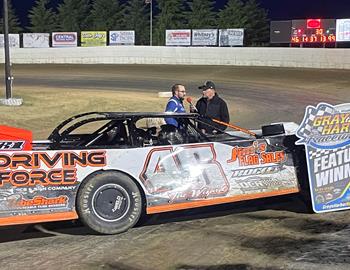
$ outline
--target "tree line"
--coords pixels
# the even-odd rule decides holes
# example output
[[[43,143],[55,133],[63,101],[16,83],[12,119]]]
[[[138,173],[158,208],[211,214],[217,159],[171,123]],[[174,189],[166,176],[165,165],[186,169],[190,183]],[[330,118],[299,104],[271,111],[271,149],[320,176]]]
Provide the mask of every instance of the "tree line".
[[[130,0],[126,1],[114,0],[64,0],[58,5],[53,7],[49,0],[37,0],[28,14],[29,26],[22,28],[13,6],[9,0],[9,27],[10,33],[34,32],[36,33],[64,31],[72,32],[89,31],[135,30],[135,44],[140,45],[148,45],[150,41],[150,4],[143,0]],[[153,45],[165,45],[165,29],[210,29],[245,28],[245,46],[258,46],[267,43],[269,39],[269,25],[267,11],[259,6],[256,0],[228,0],[223,9],[215,10],[213,0],[153,0]],[[1,18],[1,30],[3,29],[3,19]]]

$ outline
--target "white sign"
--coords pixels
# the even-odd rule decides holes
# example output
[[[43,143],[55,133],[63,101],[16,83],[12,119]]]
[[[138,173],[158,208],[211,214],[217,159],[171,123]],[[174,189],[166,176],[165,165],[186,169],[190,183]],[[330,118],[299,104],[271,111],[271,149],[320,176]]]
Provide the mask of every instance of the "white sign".
[[[350,19],[337,19],[336,22],[336,41],[339,42],[350,41]]]
[[[77,36],[77,32],[55,32],[53,33],[52,34],[52,46],[55,47],[77,47],[77,40],[78,40]]]
[[[191,30],[189,29],[185,29],[183,30],[166,30],[166,46],[190,46],[191,44]]]
[[[219,32],[219,46],[223,47],[226,46],[243,46],[244,36],[244,29],[220,29]]]
[[[24,33],[23,36],[23,47],[26,48],[44,48],[49,47],[49,40],[50,34],[46,33]]]
[[[198,30],[192,30],[192,46],[217,46],[217,33],[218,33],[217,29],[200,29]]]
[[[109,45],[135,45],[135,31],[110,31],[109,34]]]
[[[9,34],[9,46],[12,47],[19,48],[20,46],[20,39],[19,34]],[[4,47],[4,34],[0,34],[0,47]]]

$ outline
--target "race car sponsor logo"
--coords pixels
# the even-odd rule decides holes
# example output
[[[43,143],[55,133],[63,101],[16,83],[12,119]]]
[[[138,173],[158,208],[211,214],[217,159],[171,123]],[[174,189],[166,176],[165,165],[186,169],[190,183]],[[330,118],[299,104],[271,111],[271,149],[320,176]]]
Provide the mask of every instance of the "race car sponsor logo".
[[[18,151],[23,150],[23,149],[25,142],[23,141],[0,141],[0,151]]]
[[[172,146],[152,149],[148,154],[145,161],[144,167],[140,175],[141,179],[149,193],[161,197],[167,198],[169,203],[191,199],[206,198],[226,194],[229,189],[229,184],[220,163],[216,161],[216,153],[212,144],[202,144],[200,145],[192,145],[177,147]]]
[[[297,136],[301,139],[296,143],[305,145],[308,164],[308,170],[313,206],[315,212],[321,212],[341,210],[350,208],[350,108],[350,104],[345,104],[334,106],[324,103],[320,103],[316,107],[308,106],[302,123],[297,131]]]
[[[31,199],[27,199],[29,200],[24,199],[20,200],[17,204],[17,206],[22,207],[29,207],[46,206],[48,207],[53,206],[57,206],[61,205],[64,206],[66,205],[68,201],[68,197],[66,196],[61,196],[52,198],[48,198],[43,196],[38,196]]]
[[[102,167],[106,165],[106,158],[105,151],[82,151],[78,153],[74,152],[55,152],[51,154],[44,152],[23,153],[5,154],[7,153],[0,154],[0,187],[8,183],[14,186],[20,187],[25,186],[34,186],[39,185],[44,186],[53,185],[72,185],[76,183],[77,179],[76,171],[78,167]]]
[[[258,165],[268,164],[275,163],[281,163],[285,162],[287,157],[284,151],[277,151],[267,152],[267,145],[265,142],[261,143],[254,141],[252,145],[247,147],[241,147],[235,146],[232,150],[231,158],[226,162],[229,163],[238,162],[241,167],[247,166]]]

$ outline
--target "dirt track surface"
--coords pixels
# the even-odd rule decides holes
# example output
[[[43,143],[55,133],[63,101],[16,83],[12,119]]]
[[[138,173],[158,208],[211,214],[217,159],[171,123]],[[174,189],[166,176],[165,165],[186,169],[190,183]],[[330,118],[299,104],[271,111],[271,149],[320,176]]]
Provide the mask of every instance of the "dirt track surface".
[[[201,97],[201,91],[197,88],[206,80],[211,80],[215,82],[219,94],[228,101],[232,122],[248,128],[254,128],[273,122],[288,121],[301,122],[306,105],[314,105],[321,101],[333,104],[347,102],[350,82],[350,71],[334,70],[295,69],[277,68],[268,68],[217,66],[154,66],[132,65],[91,65],[20,65],[14,67],[14,89],[24,87],[75,89],[119,91],[128,91],[131,99],[140,92],[146,92],[154,96],[160,91],[169,91],[172,84],[179,82],[185,84],[189,95],[195,98]]]
[[[103,236],[91,235],[82,226],[72,226],[68,223],[49,224],[29,228],[23,233],[3,231],[0,237],[1,246],[0,253],[1,264],[0,269],[118,269],[122,270],[155,269],[241,269],[350,269],[350,218],[349,211],[316,215],[309,213],[304,203],[296,196],[282,197],[171,213],[153,216],[143,224],[122,234],[113,236]],[[183,82],[192,96],[199,97],[201,93],[195,88],[206,79],[213,80],[217,85],[220,94],[230,103],[232,121],[247,127],[254,127],[261,124],[278,121],[300,121],[306,105],[316,105],[320,100],[333,104],[347,102],[350,82],[350,71],[308,70],[265,68],[201,67],[139,66],[14,66],[15,87],[61,88],[76,89],[129,91],[131,97],[141,91],[153,94],[159,91],[166,91],[174,82]]]

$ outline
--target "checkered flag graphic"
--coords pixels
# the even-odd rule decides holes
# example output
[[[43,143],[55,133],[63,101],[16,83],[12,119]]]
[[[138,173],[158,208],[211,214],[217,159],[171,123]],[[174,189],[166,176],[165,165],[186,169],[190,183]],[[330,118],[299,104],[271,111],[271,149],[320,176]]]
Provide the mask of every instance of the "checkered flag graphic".
[[[315,160],[313,159],[319,158],[323,156],[328,155],[332,153],[335,153],[341,150],[344,150],[348,148],[348,146],[342,146],[344,147],[333,149],[321,149],[310,147],[307,148],[307,152],[310,160]]]
[[[308,143],[313,136],[316,135],[320,134],[321,131],[322,133],[322,127],[316,127],[318,128],[313,127],[313,123],[314,119],[318,116],[331,115],[335,113],[335,109],[331,106],[329,104],[321,103],[316,108],[312,106],[308,106],[306,111],[307,115],[304,118],[303,122],[300,126],[296,133],[296,135],[302,139],[297,142],[300,143]]]

